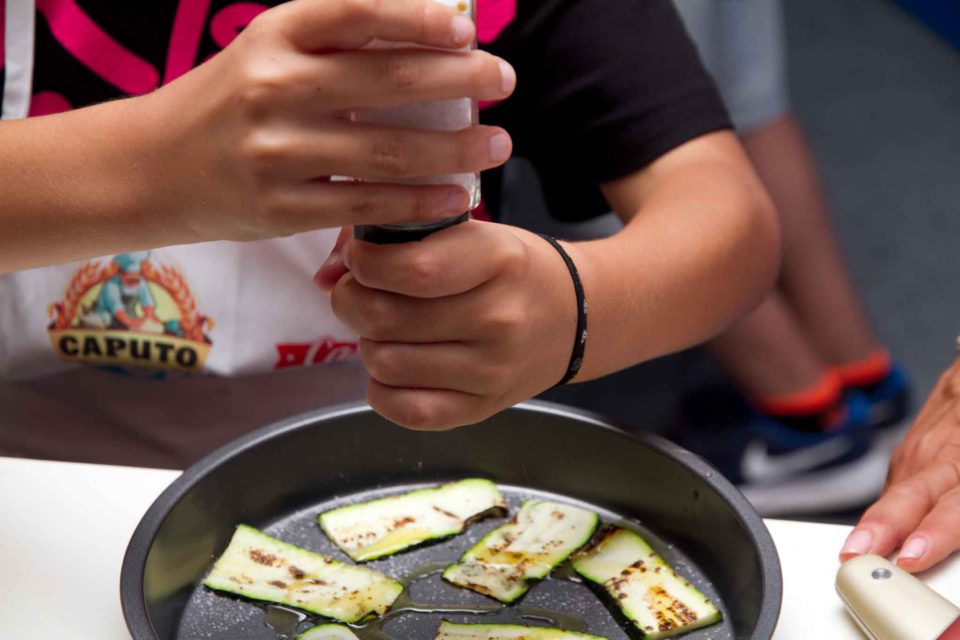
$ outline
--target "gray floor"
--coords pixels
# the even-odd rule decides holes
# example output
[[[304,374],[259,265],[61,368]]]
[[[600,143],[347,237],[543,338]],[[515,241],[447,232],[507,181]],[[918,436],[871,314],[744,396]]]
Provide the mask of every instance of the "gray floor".
[[[840,235],[865,302],[880,335],[912,372],[919,395],[925,395],[945,366],[955,357],[955,340],[960,330],[960,53],[887,0],[786,0],[791,79],[795,107],[814,147],[824,178]],[[597,382],[549,392],[545,397],[603,412],[643,428],[662,430],[675,419],[681,385],[692,375],[715,375],[702,355],[694,352],[647,364]],[[525,219],[543,206],[533,189],[526,187],[510,202],[515,219],[521,210]],[[521,167],[511,178],[517,183],[529,185],[529,174]],[[544,213],[540,210],[540,225],[547,225]]]

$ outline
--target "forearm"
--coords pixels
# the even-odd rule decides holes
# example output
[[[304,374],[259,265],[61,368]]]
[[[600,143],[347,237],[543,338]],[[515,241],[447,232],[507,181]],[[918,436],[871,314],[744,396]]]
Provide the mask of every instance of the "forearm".
[[[571,246],[581,270],[589,307],[589,337],[584,365],[578,380],[590,379],[703,342],[724,329],[756,305],[775,280],[779,254],[779,235],[774,209],[733,142],[721,139],[713,148],[684,159],[682,167],[667,166],[644,177],[645,184],[619,185],[606,189],[609,200],[628,222],[622,232],[606,239]]]
[[[113,102],[71,112],[38,118],[0,122],[0,245],[0,273],[8,272],[177,242],[179,238],[173,225],[164,226],[162,217],[148,215],[146,186],[151,183],[145,163],[151,154],[137,128],[146,126],[138,98]]]

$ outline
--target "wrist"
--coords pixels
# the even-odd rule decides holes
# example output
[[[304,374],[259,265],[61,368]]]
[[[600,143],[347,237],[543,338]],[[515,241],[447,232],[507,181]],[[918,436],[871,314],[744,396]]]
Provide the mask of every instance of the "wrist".
[[[115,161],[110,171],[117,196],[115,206],[119,209],[118,214],[129,226],[131,235],[143,249],[204,241],[189,225],[185,212],[189,204],[182,173],[187,163],[179,155],[185,145],[170,122],[171,108],[164,98],[165,92],[159,91],[149,94],[108,104],[116,110],[112,115],[120,123],[117,127],[117,137],[108,153]]]
[[[582,356],[582,362],[573,382],[580,382],[603,376],[614,371],[603,366],[603,337],[601,329],[605,304],[602,298],[606,288],[599,275],[603,268],[604,259],[602,241],[565,241],[560,242],[575,266],[578,274],[587,308],[587,328],[588,336]],[[566,272],[566,284],[573,298],[573,286],[571,274]],[[573,317],[571,321],[576,326],[576,301],[572,305]]]
[[[169,206],[158,197],[158,189],[165,180],[157,166],[161,154],[154,141],[159,135],[154,131],[159,125],[151,115],[147,96],[114,101],[64,114],[60,124],[61,134],[76,139],[75,160],[67,160],[78,165],[79,169],[67,170],[65,188],[78,215],[78,225],[85,237],[97,239],[98,247],[90,247],[94,255],[164,246],[185,241],[184,236],[171,221]],[[70,158],[69,150],[65,150],[65,157]]]
[[[567,366],[561,379],[555,386],[562,386],[576,379],[583,365],[588,334],[588,306],[583,285],[577,265],[565,246],[550,235],[540,234],[543,239],[556,251],[564,263],[574,290],[574,308],[576,316],[575,331],[571,353]]]

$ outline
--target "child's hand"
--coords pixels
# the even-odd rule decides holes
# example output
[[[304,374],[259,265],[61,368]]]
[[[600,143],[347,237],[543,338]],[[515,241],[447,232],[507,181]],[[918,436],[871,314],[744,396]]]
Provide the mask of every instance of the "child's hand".
[[[550,387],[562,379],[572,352],[577,319],[576,302],[571,276],[557,251],[541,238],[511,226],[471,221],[431,235],[423,241],[396,245],[377,245],[352,239],[345,229],[334,253],[315,278],[321,289],[331,290],[334,313],[360,335],[361,357],[372,377],[367,400],[380,414],[401,425],[421,429],[445,429],[476,422]]]
[[[499,128],[477,126],[457,133],[412,131],[349,122],[345,114],[354,109],[382,107],[453,98],[502,99],[514,90],[515,76],[510,65],[484,52],[458,52],[475,37],[470,20],[431,0],[295,0],[262,13],[218,56],[160,90],[137,100],[144,106],[136,115],[138,135],[147,142],[140,153],[143,199],[160,226],[188,227],[194,240],[255,239],[347,224],[404,222],[442,218],[463,212],[469,207],[467,192],[454,186],[406,186],[328,181],[334,175],[387,179],[479,171],[502,164],[510,145],[508,135]],[[373,39],[414,43],[442,51],[400,49],[359,51]]]

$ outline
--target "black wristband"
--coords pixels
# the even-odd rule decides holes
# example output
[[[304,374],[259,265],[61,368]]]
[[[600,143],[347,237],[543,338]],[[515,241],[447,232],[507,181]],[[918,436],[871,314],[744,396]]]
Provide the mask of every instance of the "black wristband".
[[[587,337],[587,304],[583,287],[579,274],[575,264],[566,251],[555,238],[544,234],[538,234],[545,240],[553,246],[561,256],[569,271],[573,282],[576,299],[577,313],[577,322],[575,340],[571,356],[566,373],[556,387],[568,384],[579,372],[583,362]]]

